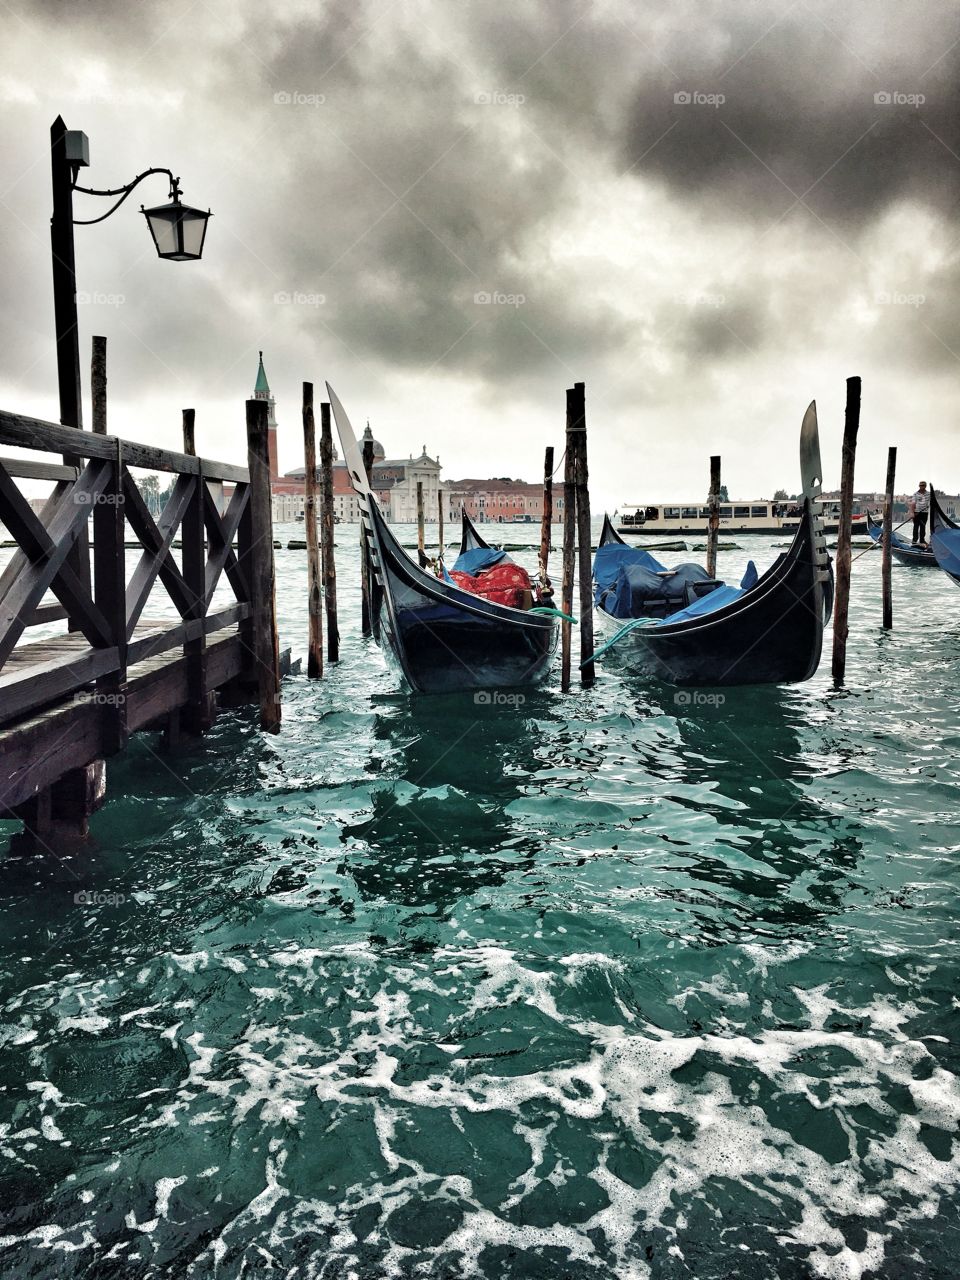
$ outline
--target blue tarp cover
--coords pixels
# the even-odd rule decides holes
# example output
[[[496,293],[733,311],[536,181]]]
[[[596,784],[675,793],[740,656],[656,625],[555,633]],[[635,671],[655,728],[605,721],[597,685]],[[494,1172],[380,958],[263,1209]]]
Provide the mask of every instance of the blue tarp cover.
[[[665,567],[645,549],[613,543],[598,546],[594,559],[593,576],[599,593],[615,584],[621,565],[639,565],[654,572],[663,571]]]
[[[506,551],[489,548],[474,548],[459,555],[453,566],[454,570],[475,576],[480,572],[491,567],[504,559]]]
[[[960,577],[960,529],[938,527],[931,536],[930,543],[939,566],[954,577]]]
[[[748,562],[746,571],[739,587],[724,585],[712,591],[683,609],[676,612],[663,619],[663,623],[668,624],[702,616],[715,611],[737,600],[758,581],[759,575],[753,560]]]

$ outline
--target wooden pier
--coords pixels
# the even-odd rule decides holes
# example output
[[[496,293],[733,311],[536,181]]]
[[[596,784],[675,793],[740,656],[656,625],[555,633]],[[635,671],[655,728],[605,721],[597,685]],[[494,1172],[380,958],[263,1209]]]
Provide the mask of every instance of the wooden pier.
[[[25,830],[11,844],[57,851],[67,842],[86,836],[89,816],[104,798],[107,757],[120,752],[133,732],[159,729],[169,750],[184,736],[200,736],[213,721],[217,703],[259,702],[262,728],[279,728],[281,663],[276,628],[266,403],[251,400],[247,404],[248,467],[240,467],[0,411],[0,447],[30,451],[26,457],[0,457],[0,519],[19,547],[0,576],[0,817],[21,819]],[[161,515],[153,519],[130,468],[166,473],[174,484]],[[39,516],[18,486],[21,480],[55,482]],[[65,621],[62,633],[30,641],[31,628]],[[124,561],[131,531],[141,552],[129,577]],[[147,618],[148,605],[157,613],[158,581],[166,594],[168,618]],[[213,611],[213,596],[224,578],[233,598]],[[214,496],[225,483],[234,486],[222,514]],[[171,552],[176,534],[182,544],[178,558]]]

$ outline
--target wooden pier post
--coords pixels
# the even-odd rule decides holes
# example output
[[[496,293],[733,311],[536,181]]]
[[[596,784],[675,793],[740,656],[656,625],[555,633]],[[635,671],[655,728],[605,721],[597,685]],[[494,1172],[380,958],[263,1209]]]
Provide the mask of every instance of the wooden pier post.
[[[445,548],[444,543],[444,523],[443,500],[443,490],[438,488],[438,541],[439,557],[442,562]]]
[[[860,377],[850,377],[846,383],[847,390],[841,466],[841,488],[838,539],[836,559],[836,583],[834,613],[832,671],[834,682],[839,685],[844,681],[848,632],[849,598],[851,575],[851,529],[856,448],[860,417],[861,381]]]
[[[553,471],[554,449],[549,445],[545,450],[543,496],[539,561],[539,567],[541,586],[541,596],[553,595],[548,572],[548,565],[551,542],[553,507]]]
[[[710,457],[710,481],[708,497],[708,521],[705,568],[709,577],[715,580],[717,569],[717,556],[720,514],[721,458],[718,454]]]
[[[321,402],[321,437],[320,441],[322,581],[326,610],[327,632],[327,656],[330,661],[337,661],[339,657],[339,635],[337,609],[336,573],[334,549],[335,541],[335,515],[333,501],[333,479],[331,409],[329,402]]]
[[[317,471],[315,423],[313,402],[314,391],[312,382],[303,382],[302,387],[302,417],[304,440],[305,472],[305,491],[304,524],[306,545],[308,590],[308,679],[319,679],[323,673],[323,630],[322,619],[323,601],[320,552],[317,518]]]
[[[421,565],[425,559],[425,519],[423,485],[422,481],[417,481],[416,486],[417,510],[417,527],[418,549]]]
[[[106,362],[107,340],[105,336],[93,336],[92,341],[91,376],[92,426],[93,433],[103,435],[107,434],[107,373]]]
[[[361,629],[364,636],[371,634],[372,629],[370,603],[369,576],[369,558],[366,537],[361,521],[361,589],[362,593],[361,610]],[[362,454],[364,466],[368,482],[372,484],[372,475],[374,454],[373,439],[364,441]]]
[[[107,621],[111,642],[117,648],[118,660],[117,670],[96,680],[96,688],[105,724],[105,754],[113,754],[123,749],[128,739],[126,703],[127,697],[127,626],[123,478],[123,444],[116,439],[108,487],[94,506],[92,515],[94,598],[97,607]]]
[[[248,400],[246,404],[246,422],[250,481],[249,522],[250,543],[244,549],[251,595],[250,637],[259,697],[261,728],[269,732],[278,732],[281,724],[279,653],[276,614],[268,427],[268,407],[266,401]]]
[[[575,417],[574,436],[576,443],[576,473],[577,538],[580,623],[580,661],[581,683],[585,686],[593,685],[595,678],[595,668],[592,660],[594,649],[593,620],[592,551],[591,520],[588,481],[587,432],[585,414],[585,390],[583,382],[574,384],[574,413]]]
[[[206,636],[202,631],[184,644],[189,695],[187,705],[173,713],[165,734],[165,745],[173,747],[181,729],[194,736],[200,736],[210,728],[214,718],[214,696],[208,689],[206,662]],[[191,619],[202,620],[205,612],[206,570],[206,557],[204,511],[204,476],[200,474],[181,523],[181,550],[182,572],[192,600]],[[183,452],[189,456],[197,456],[195,434],[195,409],[182,409]]]
[[[566,437],[564,467],[564,499],[562,560],[561,611],[568,616],[572,614],[576,524],[576,434],[574,430],[574,388],[566,391]],[[561,624],[561,691],[569,692],[571,671],[571,622],[563,620]]]
[[[897,447],[888,447],[888,454],[883,519],[882,548],[882,626],[886,631],[893,628],[892,585],[892,543],[894,494],[897,452]]]
[[[195,431],[195,409],[190,408],[182,410],[183,451],[190,456],[196,456]]]

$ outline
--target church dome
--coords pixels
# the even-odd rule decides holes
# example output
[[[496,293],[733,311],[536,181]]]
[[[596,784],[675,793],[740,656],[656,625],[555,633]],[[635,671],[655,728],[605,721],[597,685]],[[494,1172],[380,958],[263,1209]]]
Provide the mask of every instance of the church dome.
[[[386,456],[384,448],[380,442],[373,437],[370,426],[368,421],[361,442],[361,450],[368,442],[372,441],[373,445],[373,452],[374,460],[383,460]]]

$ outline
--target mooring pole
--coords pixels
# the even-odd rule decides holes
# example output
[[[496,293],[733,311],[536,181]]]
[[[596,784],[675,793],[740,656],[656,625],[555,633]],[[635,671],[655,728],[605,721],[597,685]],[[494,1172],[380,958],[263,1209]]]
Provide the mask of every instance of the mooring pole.
[[[576,474],[575,389],[568,389],[566,393],[566,424],[564,474],[561,611],[568,616],[572,615],[576,525]],[[561,690],[566,693],[570,687],[571,661],[571,622],[562,619],[561,624]]]
[[[541,588],[541,597],[553,594],[548,573],[549,554],[551,547],[551,530],[553,511],[553,483],[554,449],[549,445],[545,450],[543,494],[539,564]]]
[[[423,485],[422,481],[417,481],[416,486],[417,508],[417,523],[418,551],[422,565],[425,554],[425,519]]]
[[[894,493],[897,451],[896,447],[888,447],[888,454],[884,506],[883,515],[882,554],[882,629],[890,630],[893,626],[892,588],[892,542]]]
[[[443,490],[438,488],[438,538],[439,558],[443,561],[445,547],[444,540],[444,522],[443,499]]]
[[[249,507],[250,517],[250,544],[248,548],[251,618],[250,630],[259,700],[261,728],[269,732],[278,732],[281,724],[281,714],[278,635],[277,631],[271,502],[271,488],[268,431],[268,406],[266,401],[248,400],[246,404],[246,420],[250,485]]]
[[[576,455],[576,473],[577,539],[580,621],[580,660],[581,684],[591,686],[595,679],[595,669],[592,659],[594,650],[593,627],[592,554],[591,520],[588,481],[587,432],[585,414],[585,383],[576,383],[573,388],[574,396]]]
[[[107,341],[106,336],[92,336],[91,380],[92,429],[95,434],[107,435],[107,372],[106,363]]]
[[[839,685],[844,681],[848,632],[849,598],[851,575],[851,530],[856,447],[860,416],[861,392],[861,378],[852,376],[846,381],[847,390],[842,450],[840,507],[836,567],[836,587],[834,613],[832,672],[834,682]]]
[[[361,626],[363,636],[369,635],[372,629],[370,603],[369,578],[369,560],[367,543],[363,525],[361,520],[361,588],[362,592],[361,611]],[[372,476],[374,452],[373,439],[364,441],[363,446],[363,461],[368,483],[372,483]]]
[[[705,568],[709,578],[716,579],[718,541],[720,517],[721,455],[712,455],[710,459],[710,482],[708,498],[708,520]]]
[[[317,517],[317,472],[315,423],[313,403],[313,383],[304,381],[302,388],[302,419],[304,439],[305,473],[305,503],[304,510],[308,587],[308,679],[319,679],[323,673],[323,630],[322,619],[323,599]]]
[[[333,502],[333,479],[331,409],[329,402],[321,402],[321,429],[320,452],[322,503],[321,508],[322,579],[327,619],[327,656],[330,661],[337,661],[339,657],[339,635],[337,609],[336,573],[334,549],[335,541],[334,533],[335,517]]]

